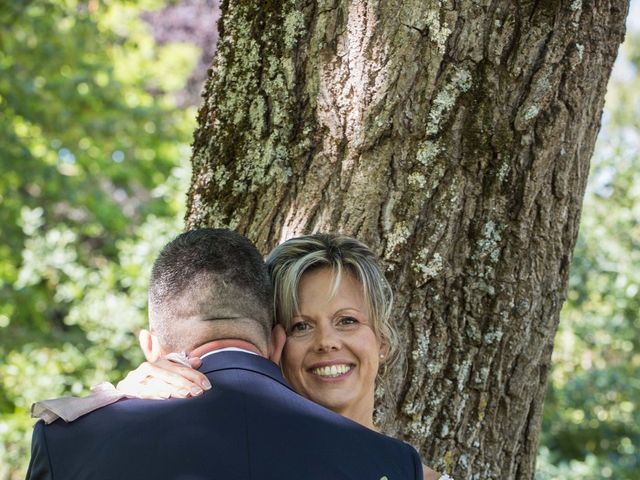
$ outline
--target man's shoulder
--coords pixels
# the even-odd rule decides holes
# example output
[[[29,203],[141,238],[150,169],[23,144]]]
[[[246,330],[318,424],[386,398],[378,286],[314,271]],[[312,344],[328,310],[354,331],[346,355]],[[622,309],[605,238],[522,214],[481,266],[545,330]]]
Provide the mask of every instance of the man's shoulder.
[[[417,453],[405,443],[370,430],[306,399],[264,372],[241,368],[230,367],[207,373],[214,387],[201,396],[195,398],[168,400],[123,400],[89,414],[68,425],[60,420],[50,425],[36,424],[36,430],[46,432],[46,440],[51,454],[57,463],[71,464],[70,451],[84,455],[92,455],[94,464],[106,468],[128,452],[153,446],[158,451],[169,452],[177,458],[187,453],[182,446],[189,445],[188,454],[202,460],[215,456],[216,461],[235,465],[237,451],[253,451],[256,470],[281,468],[271,462],[284,451],[300,469],[312,467],[320,472],[333,472],[338,464],[340,471],[357,472],[356,479],[364,467],[370,478],[415,478]],[[285,478],[290,465],[283,465],[281,475],[272,478]],[[106,438],[111,442],[108,456],[103,447]],[[165,454],[160,462],[170,462]],[[318,474],[314,478],[332,478]],[[229,451],[229,445],[234,445],[233,451]],[[136,462],[142,465],[144,458]]]
[[[317,452],[313,455],[325,456],[343,464],[344,468],[348,470],[353,466],[369,465],[370,471],[381,471],[388,472],[387,478],[422,479],[422,468],[419,454],[412,446],[402,441],[370,429],[311,401],[294,392],[282,391],[284,402],[271,407],[279,413],[261,419],[259,428],[266,428],[272,444],[282,444],[286,451],[308,462],[310,451]]]
[[[423,480],[423,473],[422,462],[419,454],[413,446],[401,440],[375,432],[379,436],[375,444],[378,451],[385,452],[383,456],[388,466],[396,471],[401,472],[401,478],[413,478]]]

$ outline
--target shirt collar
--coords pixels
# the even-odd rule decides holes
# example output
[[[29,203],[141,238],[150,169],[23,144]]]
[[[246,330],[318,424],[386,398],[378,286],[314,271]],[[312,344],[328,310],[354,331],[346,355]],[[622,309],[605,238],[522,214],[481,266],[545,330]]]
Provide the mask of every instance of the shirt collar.
[[[213,350],[204,354],[199,359],[203,359],[211,355],[222,352],[226,352],[231,351],[248,353],[252,355],[258,355],[254,352],[251,352],[251,351],[236,347],[227,347],[219,349]]]

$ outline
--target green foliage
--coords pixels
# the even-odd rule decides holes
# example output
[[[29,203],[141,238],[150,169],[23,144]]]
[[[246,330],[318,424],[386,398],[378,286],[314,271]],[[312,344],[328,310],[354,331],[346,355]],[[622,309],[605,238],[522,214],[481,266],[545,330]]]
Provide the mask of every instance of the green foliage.
[[[640,397],[640,136],[640,78],[637,73],[640,66],[640,36],[629,36],[621,53],[628,59],[629,78],[612,78],[602,132],[599,138],[583,210],[580,235],[574,256],[568,300],[563,311],[554,354],[554,365],[545,406],[541,452],[537,477],[547,479],[588,479],[599,478],[636,479],[640,469],[640,413],[637,408]]]
[[[114,381],[141,358],[134,333],[146,323],[146,285],[149,268],[160,247],[182,228],[183,200],[188,184],[188,146],[195,123],[195,111],[175,108],[173,95],[183,87],[200,54],[194,46],[183,44],[156,45],[139,12],[163,6],[160,0],[136,2],[128,0],[8,0],[0,6],[0,158],[0,221],[3,230],[0,245],[0,464],[0,479],[24,478],[33,421],[28,417],[32,401],[64,395],[86,393],[87,387],[105,379]]]
[[[0,189],[2,237],[0,251],[0,479],[24,478],[33,422],[28,413],[33,400],[87,392],[87,387],[104,380],[116,380],[141,358],[134,333],[146,322],[146,285],[149,266],[161,246],[182,227],[184,193],[188,186],[187,146],[194,128],[194,112],[175,109],[172,94],[182,88],[197,58],[196,48],[183,44],[156,45],[138,13],[162,6],[162,0],[5,0],[0,6]],[[583,213],[582,228],[574,258],[568,303],[563,312],[545,410],[538,478],[545,479],[633,478],[640,469],[640,421],[637,406],[640,395],[640,177],[639,96],[640,38],[625,43],[625,53],[635,67],[633,81],[613,80]]]

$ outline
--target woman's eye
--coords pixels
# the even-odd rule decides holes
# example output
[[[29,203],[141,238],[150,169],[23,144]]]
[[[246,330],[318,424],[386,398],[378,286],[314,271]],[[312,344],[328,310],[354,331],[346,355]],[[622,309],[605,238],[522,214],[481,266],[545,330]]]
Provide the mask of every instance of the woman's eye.
[[[291,326],[289,330],[290,334],[299,334],[307,332],[310,328],[310,326],[308,322],[301,321],[296,323],[295,323]]]
[[[355,318],[350,316],[345,316],[347,317],[341,317],[339,320],[339,324],[344,326],[355,325],[361,322]]]

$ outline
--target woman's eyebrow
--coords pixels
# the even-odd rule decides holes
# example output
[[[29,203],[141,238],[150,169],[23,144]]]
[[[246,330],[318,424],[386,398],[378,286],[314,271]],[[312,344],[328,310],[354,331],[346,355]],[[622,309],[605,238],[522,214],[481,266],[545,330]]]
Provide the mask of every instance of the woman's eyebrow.
[[[360,314],[364,314],[364,312],[354,307],[344,307],[337,310],[330,314],[330,316],[334,316],[343,313],[350,312],[354,312]],[[292,316],[292,319],[301,318],[299,319],[311,320],[315,317],[304,313],[298,312]]]
[[[339,309],[334,312],[334,315],[345,312],[350,311],[360,313],[364,313],[360,310],[354,307],[345,307],[340,309]]]

